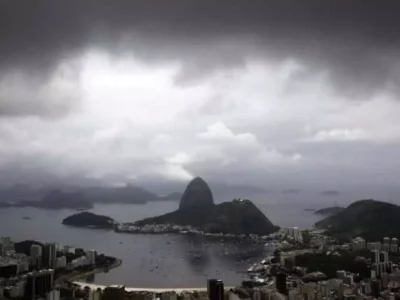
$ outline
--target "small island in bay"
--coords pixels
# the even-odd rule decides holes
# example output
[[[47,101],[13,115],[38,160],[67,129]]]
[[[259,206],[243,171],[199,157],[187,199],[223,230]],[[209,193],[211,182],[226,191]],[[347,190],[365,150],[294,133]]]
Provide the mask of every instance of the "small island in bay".
[[[315,214],[326,216],[330,216],[339,213],[345,209],[344,207],[334,206],[333,207],[329,207],[321,209],[315,211]]]
[[[82,212],[70,216],[64,219],[63,218],[62,224],[71,226],[82,227],[94,228],[105,229],[113,229],[116,223],[112,218],[106,216],[100,215],[95,214],[90,212]]]
[[[171,224],[182,226],[189,226],[208,233],[214,233],[233,234],[237,235],[244,234],[253,234],[266,235],[276,231],[280,228],[276,226],[249,200],[236,199],[231,202],[226,202],[219,204],[214,204],[213,195],[207,183],[201,177],[196,177],[188,185],[180,201],[179,210],[159,216],[138,221],[133,225],[138,226]]]
[[[385,202],[373,200],[361,200],[353,203],[338,213],[328,217],[320,221],[315,224],[316,228],[325,229],[327,233],[334,237],[346,239],[358,237],[359,236],[367,240],[379,240],[383,237],[400,236],[400,206]]]

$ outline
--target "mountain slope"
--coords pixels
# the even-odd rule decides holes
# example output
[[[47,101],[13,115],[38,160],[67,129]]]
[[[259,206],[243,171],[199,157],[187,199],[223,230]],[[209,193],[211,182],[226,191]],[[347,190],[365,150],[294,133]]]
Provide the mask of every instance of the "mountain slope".
[[[339,213],[345,209],[346,208],[335,206],[331,207],[329,207],[317,210],[316,212],[315,210],[315,214],[317,214],[325,216],[330,216]]]
[[[328,233],[336,237],[343,238],[350,238],[360,236],[370,241],[379,240],[385,236],[400,236],[400,206],[384,202],[373,200],[361,200],[355,202],[339,213],[326,218],[314,224],[317,228],[326,229]]]
[[[165,224],[188,225],[202,230],[206,232],[232,234],[267,234],[277,231],[278,227],[274,226],[266,216],[249,200],[243,200],[241,199],[214,205],[211,191],[206,182],[202,179],[197,177],[189,183],[182,197],[178,210],[159,216],[138,221],[135,224],[139,226],[150,224]]]

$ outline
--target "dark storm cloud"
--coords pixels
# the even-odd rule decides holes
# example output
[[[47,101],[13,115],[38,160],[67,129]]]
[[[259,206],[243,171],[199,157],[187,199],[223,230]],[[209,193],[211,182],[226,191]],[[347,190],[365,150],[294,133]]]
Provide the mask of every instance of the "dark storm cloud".
[[[185,83],[197,78],[201,78],[209,72],[220,68],[241,66],[249,59],[265,59],[277,61],[287,58],[295,58],[307,65],[312,73],[316,70],[329,71],[335,89],[352,96],[363,96],[383,88],[395,89],[399,76],[398,60],[400,19],[398,15],[400,8],[400,1],[346,0],[306,0],[302,1],[286,0],[202,0],[171,0],[167,1],[151,0],[95,0],[82,1],[78,0],[60,1],[49,0],[27,1],[12,1],[0,0],[0,68],[3,76],[13,72],[23,72],[28,78],[42,76],[39,86],[44,84],[62,61],[79,56],[87,49],[102,49],[117,55],[134,54],[150,63],[167,60],[181,61],[183,67],[176,82]],[[1,114],[28,112],[10,104],[0,105]],[[48,109],[43,100],[33,112],[46,114]],[[55,111],[69,110],[68,98],[65,104]],[[0,93],[0,103],[7,101],[7,95]]]

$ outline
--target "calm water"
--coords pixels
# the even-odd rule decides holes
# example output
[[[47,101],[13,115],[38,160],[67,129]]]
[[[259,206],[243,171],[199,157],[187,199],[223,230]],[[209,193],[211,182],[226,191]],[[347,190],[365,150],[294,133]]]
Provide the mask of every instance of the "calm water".
[[[263,246],[249,243],[236,243],[182,235],[141,235],[119,234],[109,231],[96,230],[68,227],[61,224],[61,219],[76,212],[69,210],[54,211],[29,208],[9,208],[0,210],[0,236],[8,235],[17,241],[27,239],[33,239],[45,242],[57,242],[87,249],[95,249],[100,252],[120,258],[124,261],[120,267],[103,274],[97,274],[91,280],[99,284],[123,284],[134,287],[195,287],[204,286],[208,277],[215,277],[222,278],[228,284],[237,284],[242,280],[249,265],[260,260],[267,254]],[[171,211],[177,208],[179,202],[160,202],[143,205],[97,205],[92,211],[96,213],[108,215],[118,221],[133,221]],[[273,223],[284,227],[289,226],[310,227],[319,218],[311,212],[303,211],[308,206],[292,205],[277,205],[257,204],[260,209],[268,216]],[[23,216],[29,216],[32,220],[23,220]]]

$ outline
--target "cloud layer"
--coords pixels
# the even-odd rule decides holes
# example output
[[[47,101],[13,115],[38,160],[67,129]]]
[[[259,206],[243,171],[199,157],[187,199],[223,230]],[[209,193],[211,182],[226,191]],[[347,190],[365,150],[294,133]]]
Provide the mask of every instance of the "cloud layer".
[[[251,184],[286,186],[314,185],[349,184],[349,180],[363,185],[379,181],[394,184],[399,162],[397,157],[400,135],[398,127],[399,39],[400,21],[396,13],[400,8],[398,1],[331,1],[231,0],[113,1],[99,0],[58,2],[42,0],[27,3],[0,0],[0,155],[1,183],[58,179],[67,181],[138,182],[185,181],[198,174],[211,179]]]

